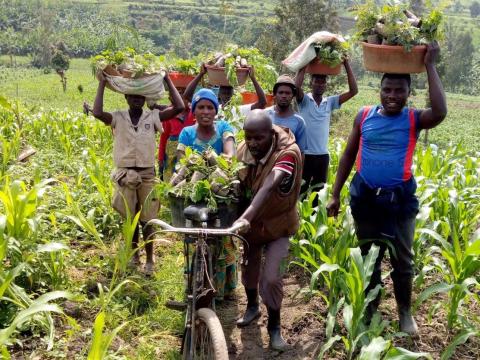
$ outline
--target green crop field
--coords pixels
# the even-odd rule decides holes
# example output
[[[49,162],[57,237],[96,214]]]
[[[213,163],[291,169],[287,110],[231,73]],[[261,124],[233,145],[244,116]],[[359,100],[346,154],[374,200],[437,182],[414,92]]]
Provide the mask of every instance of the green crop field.
[[[10,69],[10,83],[1,87],[0,93],[11,101],[12,111],[0,105],[0,142],[1,146],[0,195],[0,278],[10,280],[2,283],[2,314],[0,321],[8,326],[0,334],[0,350],[14,359],[37,357],[43,359],[180,359],[179,348],[183,325],[182,314],[165,308],[166,299],[182,299],[183,279],[182,247],[178,237],[158,236],[156,240],[157,265],[154,277],[149,279],[139,272],[126,268],[123,236],[129,236],[110,204],[113,188],[109,177],[112,170],[112,139],[110,130],[98,121],[78,113],[82,100],[93,100],[95,85],[85,60],[76,60],[68,75],[70,80],[84,84],[84,93],[80,96],[75,88],[64,95],[56,75],[25,69]],[[479,358],[478,324],[479,302],[476,293],[480,261],[478,224],[480,212],[480,202],[478,198],[480,158],[444,143],[441,148],[418,149],[414,164],[422,210],[418,218],[415,240],[415,264],[416,314],[425,342],[414,344],[397,333],[398,325],[391,317],[395,307],[390,289],[383,306],[385,321],[370,328],[371,334],[355,342],[361,328],[348,329],[327,314],[335,309],[362,325],[363,289],[368,282],[368,262],[358,262],[358,250],[347,205],[347,190],[342,191],[342,211],[338,220],[326,219],[325,206],[344,143],[341,139],[348,131],[353,117],[360,105],[375,101],[377,91],[362,85],[359,95],[345,106],[333,127],[329,186],[320,193],[320,205],[316,209],[309,198],[298,204],[302,219],[300,231],[292,240],[289,284],[299,277],[304,279],[303,289],[287,294],[286,302],[298,316],[284,321],[285,336],[296,345],[299,339],[317,344],[312,350],[294,348],[311,358],[320,351],[329,351],[328,359],[357,358],[360,350],[365,359],[372,359],[373,343],[388,354],[408,354],[405,348],[428,357],[447,359]],[[478,111],[479,101],[449,94],[450,114],[444,125],[452,131],[448,141],[456,142],[463,137],[459,129],[474,136],[478,129],[473,118]],[[109,109],[125,106],[120,97],[109,92],[106,97]],[[36,149],[36,153],[25,162],[16,161],[17,155],[26,148]],[[258,336],[243,333],[240,338],[252,347],[257,346]],[[331,333],[323,334],[327,320],[334,323]],[[356,299],[353,315],[348,310],[352,298]],[[161,216],[168,221],[169,213],[164,205]],[[421,106],[423,93],[412,99]],[[20,107],[14,105],[18,85]],[[310,332],[300,334],[295,331],[306,326]],[[297,358],[289,352],[279,359]],[[353,284],[348,289],[341,286],[346,280]],[[267,354],[261,347],[255,358]],[[439,128],[436,136],[449,131]],[[231,328],[231,324],[223,322],[225,329]],[[339,301],[348,302],[344,309]],[[443,337],[440,342],[433,334]]]

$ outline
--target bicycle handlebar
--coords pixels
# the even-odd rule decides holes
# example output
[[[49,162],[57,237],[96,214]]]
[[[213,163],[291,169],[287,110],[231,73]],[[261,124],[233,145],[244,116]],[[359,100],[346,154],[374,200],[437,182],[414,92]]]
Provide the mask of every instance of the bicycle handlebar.
[[[204,235],[227,236],[233,236],[238,238],[247,244],[247,241],[241,236],[236,233],[238,231],[245,228],[247,225],[243,223],[236,224],[236,225],[226,229],[199,228],[178,228],[171,225],[161,220],[157,219],[153,219],[148,222],[159,226],[163,228],[165,232],[173,232],[185,234],[196,235]]]

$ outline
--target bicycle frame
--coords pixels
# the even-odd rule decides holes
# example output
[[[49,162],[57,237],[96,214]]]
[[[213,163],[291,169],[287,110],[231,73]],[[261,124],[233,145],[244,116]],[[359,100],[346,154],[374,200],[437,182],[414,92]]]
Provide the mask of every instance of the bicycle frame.
[[[248,246],[248,244],[244,238],[235,233],[239,228],[222,229],[192,228],[175,228],[160,220],[155,219],[149,222],[160,226],[165,229],[164,232],[172,232],[185,234],[184,241],[184,249],[186,284],[185,291],[187,306],[186,310],[184,334],[184,340],[182,343],[182,353],[188,351],[188,359],[194,359],[194,346],[190,346],[195,342],[195,313],[198,308],[204,307],[208,307],[215,311],[215,298],[213,295],[215,290],[212,280],[214,275],[213,266],[213,245],[208,239],[215,241],[223,236],[233,236],[239,238]],[[197,298],[202,294],[198,292],[206,293],[205,296],[212,296],[211,302],[197,305]],[[191,250],[192,244],[194,249],[193,254]],[[212,294],[207,294],[210,289]],[[206,226],[206,222],[202,225]],[[186,345],[188,349],[184,349]]]
[[[184,337],[189,336],[189,344],[193,344],[195,337],[195,312],[197,309],[197,299],[202,292],[215,291],[212,281],[214,275],[213,268],[213,262],[212,245],[208,244],[206,235],[198,235],[194,237],[186,236],[184,240],[184,251],[186,271],[187,276],[186,293],[187,306],[185,322],[185,326]],[[211,301],[207,304],[202,304],[198,307],[209,307],[215,312],[215,303],[213,295]],[[182,351],[189,350],[189,358],[193,359],[193,353],[194,349],[191,345],[189,349],[182,348]],[[193,253],[189,247],[195,243]],[[187,343],[184,340],[182,347]],[[192,253],[192,259],[190,260],[190,253]]]

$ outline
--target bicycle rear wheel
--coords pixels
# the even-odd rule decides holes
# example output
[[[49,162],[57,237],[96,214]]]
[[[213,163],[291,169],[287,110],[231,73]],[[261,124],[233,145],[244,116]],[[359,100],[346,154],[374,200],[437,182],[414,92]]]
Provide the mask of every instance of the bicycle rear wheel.
[[[195,324],[195,338],[193,343],[194,359],[197,360],[228,360],[228,350],[222,326],[215,312],[208,308],[202,308],[196,311]]]

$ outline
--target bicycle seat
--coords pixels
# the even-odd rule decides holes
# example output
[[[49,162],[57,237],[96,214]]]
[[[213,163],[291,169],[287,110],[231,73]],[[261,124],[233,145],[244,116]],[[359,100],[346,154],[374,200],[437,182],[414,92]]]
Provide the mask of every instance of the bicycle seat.
[[[213,220],[217,218],[217,212],[203,205],[190,205],[184,209],[184,215],[186,219],[195,222],[207,222]]]

